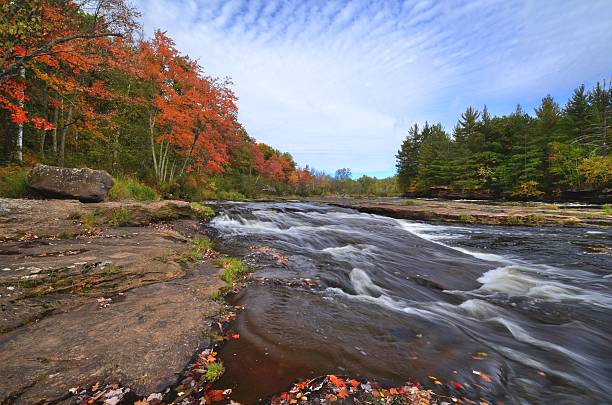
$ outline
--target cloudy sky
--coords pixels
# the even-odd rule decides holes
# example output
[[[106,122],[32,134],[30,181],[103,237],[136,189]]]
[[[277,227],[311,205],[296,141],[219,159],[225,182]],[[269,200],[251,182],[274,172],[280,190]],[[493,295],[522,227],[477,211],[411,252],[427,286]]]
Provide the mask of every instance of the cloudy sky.
[[[608,0],[450,1],[182,0],[133,0],[141,11],[146,36],[150,36],[156,28],[166,31],[175,41],[180,50],[198,60],[208,74],[232,78],[239,101],[240,120],[252,136],[283,151],[289,151],[300,165],[306,164],[331,172],[340,167],[350,167],[354,174],[387,175],[393,173],[394,155],[412,122],[440,122],[450,131],[464,107],[487,105],[493,114],[510,113],[519,101],[529,112],[548,92],[562,103],[580,82],[588,85],[612,75],[612,3]]]

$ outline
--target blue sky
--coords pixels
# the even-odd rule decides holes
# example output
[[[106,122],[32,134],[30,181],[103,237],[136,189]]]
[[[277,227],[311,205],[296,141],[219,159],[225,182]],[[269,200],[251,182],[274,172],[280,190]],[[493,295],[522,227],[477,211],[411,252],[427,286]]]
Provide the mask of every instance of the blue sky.
[[[176,42],[179,49],[197,59],[211,76],[232,77],[239,102],[239,118],[251,136],[293,155],[298,163],[332,172],[341,167],[351,167],[353,174],[388,175],[394,172],[394,155],[412,122],[440,122],[450,131],[467,105],[480,107],[486,103],[492,114],[509,114],[519,102],[529,113],[548,92],[562,103],[581,82],[587,85],[612,76],[612,3],[608,0],[563,1],[559,0],[506,1],[365,1],[197,0],[133,0],[143,15],[145,35],[149,36],[157,28],[167,32]]]

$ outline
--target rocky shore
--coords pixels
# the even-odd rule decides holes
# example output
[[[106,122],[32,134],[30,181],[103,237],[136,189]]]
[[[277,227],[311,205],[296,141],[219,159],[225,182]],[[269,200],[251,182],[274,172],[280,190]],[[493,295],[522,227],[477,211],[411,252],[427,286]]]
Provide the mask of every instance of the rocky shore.
[[[74,200],[34,200],[0,199],[0,403],[32,404],[68,400],[72,389],[111,380],[142,394],[157,392],[174,383],[194,354],[207,344],[210,321],[221,310],[221,305],[210,298],[225,283],[219,279],[219,268],[200,260],[193,260],[195,244],[202,230],[201,213],[187,202],[173,201],[84,204]]]
[[[528,226],[598,226],[607,227],[612,226],[612,215],[606,212],[597,206],[590,207],[565,204],[506,202],[432,199],[378,198],[324,197],[307,199],[308,201],[325,203],[355,209],[362,212],[387,216],[400,219],[493,225]]]

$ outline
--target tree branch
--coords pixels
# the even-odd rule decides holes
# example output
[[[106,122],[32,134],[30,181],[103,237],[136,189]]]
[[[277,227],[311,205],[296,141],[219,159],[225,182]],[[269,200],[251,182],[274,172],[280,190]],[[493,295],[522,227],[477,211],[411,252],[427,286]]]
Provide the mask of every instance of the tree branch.
[[[20,66],[24,65],[33,59],[46,54],[56,46],[65,43],[78,39],[92,39],[104,37],[123,37],[123,34],[108,32],[101,33],[81,33],[55,39],[37,49],[31,53],[23,56],[19,58],[0,71],[0,82],[1,82],[11,77],[18,75]]]

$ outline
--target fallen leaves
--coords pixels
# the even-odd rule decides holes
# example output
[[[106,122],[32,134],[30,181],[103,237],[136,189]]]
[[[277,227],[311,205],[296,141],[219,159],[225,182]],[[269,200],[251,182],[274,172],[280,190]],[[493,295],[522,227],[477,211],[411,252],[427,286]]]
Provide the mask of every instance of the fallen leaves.
[[[271,405],[290,405],[300,403],[309,399],[314,403],[321,403],[332,404],[342,399],[356,403],[408,403],[418,405],[441,404],[435,393],[434,393],[408,381],[405,386],[386,389],[380,388],[377,384],[366,381],[362,382],[354,379],[349,379],[334,375],[328,375],[309,380],[302,381],[294,384],[291,389],[272,398]]]

